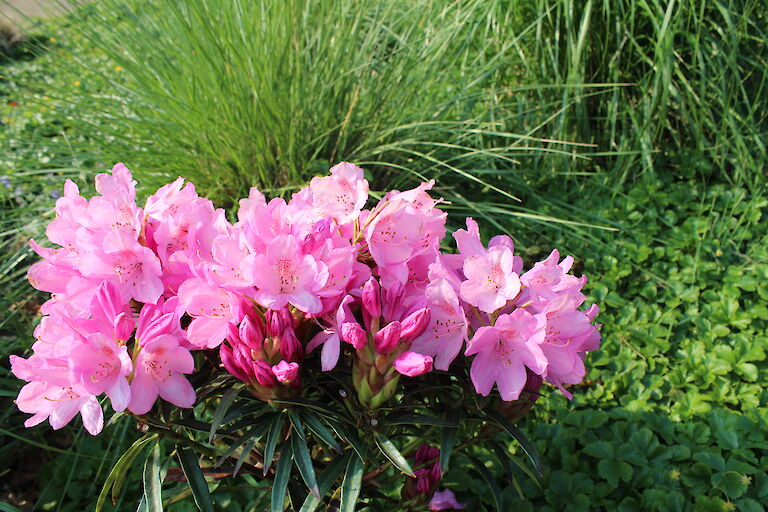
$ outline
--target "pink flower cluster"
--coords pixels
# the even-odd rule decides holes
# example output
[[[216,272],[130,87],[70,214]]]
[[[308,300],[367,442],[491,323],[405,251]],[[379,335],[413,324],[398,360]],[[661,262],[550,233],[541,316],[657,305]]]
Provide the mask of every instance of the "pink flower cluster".
[[[159,397],[180,407],[192,407],[196,392],[185,376],[195,371],[192,351],[217,349],[223,368],[263,399],[300,395],[302,366],[308,354],[318,348],[322,371],[332,371],[342,359],[360,361],[368,373],[354,382],[357,390],[375,397],[367,405],[376,407],[376,394],[397,384],[396,376],[415,377],[435,370],[446,371],[459,355],[472,356],[471,377],[477,392],[487,396],[495,383],[504,401],[517,400],[530,371],[569,394],[563,386],[580,382],[585,374],[584,355],[600,346],[596,305],[580,311],[586,297],[580,291],[586,280],[569,275],[572,258],[561,260],[557,251],[525,272],[509,236],[496,236],[483,246],[476,222],[467,218],[467,229],[454,232],[459,254],[443,254],[439,246],[446,233],[446,215],[429,194],[434,182],[424,183],[411,191],[387,193],[372,209],[364,209],[370,197],[363,170],[351,163],[340,163],[287,200],[266,198],[255,188],[240,202],[235,223],[181,178],[158,189],[141,208],[136,203],[135,182],[124,164],[96,177],[97,196],[83,199],[74,183],[68,180],[45,235],[59,248],[49,249],[30,242],[42,260],[31,267],[28,277],[33,286],[53,295],[40,309],[44,316],[36,330],[32,356],[11,358],[14,375],[28,382],[17,399],[18,408],[33,415],[26,423],[27,427],[47,420],[58,429],[80,412],[88,432],[99,433],[104,420],[97,396],[106,394],[114,410],[146,414]]]

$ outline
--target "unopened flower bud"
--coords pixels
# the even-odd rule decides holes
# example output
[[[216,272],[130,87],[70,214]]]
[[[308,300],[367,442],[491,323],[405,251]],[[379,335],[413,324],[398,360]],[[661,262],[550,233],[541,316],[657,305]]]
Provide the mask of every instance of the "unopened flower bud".
[[[287,384],[294,380],[298,374],[299,370],[299,365],[295,362],[289,362],[282,360],[276,365],[272,366],[272,370],[276,378],[279,382]]]
[[[303,348],[294,331],[293,326],[284,331],[280,339],[280,354],[282,358],[288,361],[297,361],[303,359],[304,352]]]
[[[240,367],[236,362],[231,348],[223,342],[220,347],[220,355],[222,363],[227,372],[243,382],[248,382],[249,380],[248,375]]]
[[[226,327],[227,331],[226,338],[232,346],[242,343],[239,332],[238,326],[237,326],[230,322],[228,322]]]
[[[430,310],[427,308],[422,308],[409,315],[402,323],[401,337],[404,343],[409,343],[422,334],[426,329],[430,320]]]
[[[256,379],[260,385],[267,387],[274,387],[277,383],[276,378],[271,366],[265,360],[252,361],[252,369]]]
[[[342,339],[346,342],[350,344],[356,349],[360,349],[366,346],[368,340],[366,332],[357,322],[345,322],[341,328]]]
[[[424,355],[411,351],[405,351],[395,359],[393,365],[396,371],[403,375],[410,377],[415,377],[431,371],[433,367],[433,361],[432,357]]]
[[[404,298],[405,288],[399,283],[395,283],[384,291],[384,298],[382,306],[382,314],[385,319],[388,319],[396,317],[396,313],[401,310]]]
[[[256,323],[250,316],[246,316],[240,324],[239,332],[239,336],[243,343],[253,350],[261,350],[264,336],[261,327],[261,323],[257,316]]]
[[[401,334],[401,325],[399,321],[394,321],[389,324],[376,333],[374,337],[375,347],[376,352],[380,354],[387,354],[393,351],[399,345]]]
[[[381,313],[380,287],[378,282],[373,276],[364,284],[362,291],[362,300],[364,312],[372,318],[380,317]]]
[[[283,331],[288,328],[292,328],[294,325],[294,319],[287,307],[280,310],[267,310],[265,315],[266,321],[267,335],[273,337],[282,335]]]

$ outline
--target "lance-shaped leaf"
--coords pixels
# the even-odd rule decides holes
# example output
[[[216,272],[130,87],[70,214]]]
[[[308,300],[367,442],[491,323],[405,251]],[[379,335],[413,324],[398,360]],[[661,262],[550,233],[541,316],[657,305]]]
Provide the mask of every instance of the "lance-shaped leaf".
[[[346,440],[363,461],[368,459],[368,451],[366,445],[362,442],[353,428],[344,424],[330,423],[331,426],[341,439]]]
[[[458,427],[443,427],[441,434],[440,461],[441,474],[446,474],[450,460],[455,443],[458,431]]]
[[[271,512],[283,512],[285,501],[287,488],[290,478],[290,474],[292,466],[292,457],[291,444],[287,442],[281,446],[280,453],[280,457],[277,464],[275,472],[275,477],[272,488],[271,497]]]
[[[143,484],[144,486],[143,499],[148,512],[163,512],[162,497],[162,484],[160,476],[160,444],[159,439],[155,444],[150,455],[145,462],[143,473]]]
[[[503,446],[500,444],[493,441],[485,441],[493,450],[497,457],[504,466],[510,477],[514,478],[512,467],[512,463],[520,469],[537,484],[538,487],[543,490],[539,477],[521,458],[509,453],[508,447]]]
[[[379,433],[375,433],[374,436],[377,445],[384,455],[399,469],[404,473],[414,478],[415,476],[411,467],[405,458],[391,441],[385,436]]]
[[[363,474],[363,462],[358,456],[353,455],[348,462],[345,475],[342,486],[341,493],[340,512],[354,512],[357,501],[361,490]]]
[[[318,486],[321,497],[328,493],[334,483],[345,468],[350,457],[355,455],[348,454],[337,457],[327,465],[325,469],[318,478]],[[322,501],[311,494],[308,494],[299,512],[313,512]]]
[[[213,512],[213,507],[208,486],[198,462],[197,456],[190,450],[185,448],[177,447],[179,461],[193,496],[197,508],[202,512]]]
[[[438,418],[417,414],[392,414],[384,419],[384,423],[391,425],[416,425],[439,426],[454,427],[458,425],[457,422],[449,419]]]
[[[520,445],[522,449],[534,465],[538,474],[543,477],[542,467],[538,455],[533,446],[523,433],[505,417],[497,411],[491,409],[482,411],[498,424],[512,436]]]
[[[282,430],[284,422],[284,415],[278,414],[273,421],[268,435],[264,452],[263,471],[263,475],[267,474],[271,466],[277,443],[282,434]]]
[[[294,423],[294,416],[289,415],[294,428],[294,430],[291,435],[291,441],[294,460],[301,476],[307,487],[314,496],[319,499],[321,498],[316,480],[316,477],[311,457],[308,450],[304,433],[300,422],[296,416],[297,423]]]
[[[503,499],[502,492],[490,470],[479,460],[472,456],[466,455],[475,466],[483,479],[490,488],[496,508],[499,512],[503,511]]]
[[[266,418],[262,418],[254,424],[252,428],[245,433],[224,452],[221,457],[217,460],[216,464],[217,468],[239,448],[252,440],[254,444],[268,431],[274,418],[270,416]]]
[[[123,454],[112,469],[106,479],[97,500],[95,511],[100,512],[103,507],[111,488],[112,494],[113,504],[117,501],[117,497],[125,475],[134,459],[142,449],[158,438],[157,434],[142,437],[133,443]]]
[[[316,415],[309,411],[304,411],[302,417],[306,426],[321,440],[327,445],[338,453],[342,453],[341,447],[329,429],[324,426]]]
[[[227,412],[242,388],[243,387],[237,386],[231,388],[224,393],[219,403],[215,409],[209,432],[209,437],[208,442],[212,441],[217,430],[221,424]]]

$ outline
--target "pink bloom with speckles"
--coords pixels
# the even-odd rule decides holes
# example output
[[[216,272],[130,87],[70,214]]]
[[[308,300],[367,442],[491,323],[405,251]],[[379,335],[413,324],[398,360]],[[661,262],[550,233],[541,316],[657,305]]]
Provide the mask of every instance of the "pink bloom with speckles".
[[[266,254],[254,256],[251,275],[257,289],[254,299],[266,308],[275,309],[283,308],[289,303],[305,313],[319,313],[323,308],[317,293],[327,283],[328,271],[326,265],[318,262],[311,256],[302,252],[296,239],[291,235],[282,235],[275,238],[267,248]]]
[[[358,217],[368,198],[368,182],[364,178],[363,170],[355,165],[347,162],[341,162],[330,169],[331,176],[313,178],[310,183],[308,198],[301,198],[307,203],[305,207],[317,216],[327,216],[333,218],[340,224],[345,224],[354,220]]]
[[[520,291],[521,285],[519,277],[514,271],[514,257],[511,250],[503,245],[490,248],[483,256],[471,256],[466,259],[463,266],[463,270],[467,280],[461,283],[460,290],[461,298],[468,303],[479,308],[482,312],[491,313],[504,306],[510,300],[514,299]]]
[[[75,347],[70,354],[70,360],[72,381],[80,383],[89,394],[97,395],[105,392],[111,401],[113,409],[118,412],[122,411],[127,407],[131,397],[130,388],[127,379],[132,370],[132,364],[125,345],[118,344],[114,338],[97,333],[88,336],[87,341]]]
[[[483,396],[487,396],[496,382],[503,401],[517,400],[527,380],[526,367],[540,376],[547,370],[547,360],[541,348],[546,334],[544,316],[534,315],[522,309],[518,309],[510,314],[503,314],[498,317],[494,325],[480,327],[468,343],[465,355],[477,355],[472,362],[470,373],[476,391]]]
[[[445,278],[437,278],[428,285],[426,290],[427,302],[430,313],[429,322],[424,332],[413,341],[411,350],[434,357],[434,365],[437,369],[447,371],[450,364],[459,353],[464,342],[467,338],[467,320],[458,298],[453,288]]]
[[[36,381],[29,383],[22,388],[15,402],[17,406],[22,412],[30,413],[34,415],[25,421],[24,425],[29,428],[48,419],[52,429],[60,429],[80,413],[86,430],[92,435],[100,433],[103,427],[103,412],[95,396],[91,395],[83,388],[75,384],[71,385],[58,385],[53,383]]]
[[[226,336],[228,322],[239,324],[243,317],[242,298],[237,294],[211,284],[201,279],[187,279],[179,288],[179,308],[194,318],[187,329],[187,339],[195,348],[214,348],[220,345]]]
[[[188,380],[181,375],[194,372],[194,360],[188,349],[181,347],[179,338],[164,333],[152,339],[145,341],[139,353],[135,363],[134,378],[130,385],[131,393],[131,399],[128,409],[135,414],[145,414],[151,409],[158,396],[179,407],[188,408],[194,404],[195,398],[195,392]]]

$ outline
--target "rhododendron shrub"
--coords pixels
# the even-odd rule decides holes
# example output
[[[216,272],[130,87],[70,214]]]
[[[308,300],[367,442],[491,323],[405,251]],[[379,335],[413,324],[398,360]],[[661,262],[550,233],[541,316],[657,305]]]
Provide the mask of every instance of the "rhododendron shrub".
[[[176,446],[185,476],[200,483],[200,462],[211,467],[231,459],[233,475],[243,470],[274,481],[272,510],[282,510],[291,478],[304,482],[304,493],[289,492],[292,507],[309,509],[338,498],[349,511],[357,500],[410,510],[462,509],[466,500],[482,501],[437,488],[452,464],[469,463],[496,490],[488,469],[477,465],[476,450],[509,434],[535,470],[539,470],[535,453],[514,424],[529,411],[547,383],[570,398],[586,373],[585,356],[600,346],[597,305],[585,305],[585,278],[572,275],[573,258],[561,258],[557,250],[527,268],[508,235],[497,235],[484,244],[478,224],[470,217],[452,235],[457,251],[446,252],[446,219],[432,181],[407,191],[391,191],[372,202],[363,169],[345,161],[288,198],[267,198],[255,188],[241,201],[234,222],[181,178],[158,189],[141,207],[136,201],[136,182],[122,163],[95,178],[97,195],[86,199],[68,179],[46,232],[48,243],[29,242],[41,259],[29,269],[29,283],[52,296],[42,305],[31,356],[10,358],[14,375],[27,382],[16,400],[19,410],[32,415],[25,423],[28,427],[47,421],[58,430],[79,414],[87,431],[95,435],[104,429],[104,408],[135,417],[145,435],[131,449],[129,460],[148,444],[156,444],[155,454]],[[191,485],[202,510],[209,499],[205,486]],[[501,493],[492,492],[496,506],[503,507]],[[158,498],[147,490],[144,501]],[[100,504],[113,482],[106,484]],[[187,454],[196,449],[202,459]]]

